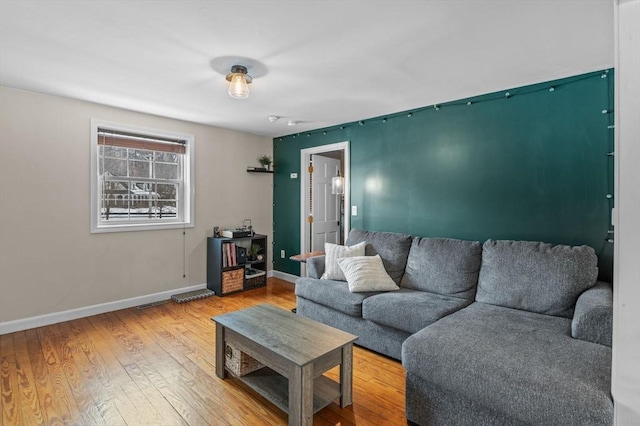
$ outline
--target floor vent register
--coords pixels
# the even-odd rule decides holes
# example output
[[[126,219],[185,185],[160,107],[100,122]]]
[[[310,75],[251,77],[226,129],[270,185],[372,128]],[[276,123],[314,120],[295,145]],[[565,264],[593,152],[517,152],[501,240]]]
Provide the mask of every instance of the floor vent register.
[[[173,295],[171,297],[172,300],[177,303],[183,303],[201,299],[215,295],[214,291],[207,289],[200,289],[202,290],[197,290],[179,294]]]

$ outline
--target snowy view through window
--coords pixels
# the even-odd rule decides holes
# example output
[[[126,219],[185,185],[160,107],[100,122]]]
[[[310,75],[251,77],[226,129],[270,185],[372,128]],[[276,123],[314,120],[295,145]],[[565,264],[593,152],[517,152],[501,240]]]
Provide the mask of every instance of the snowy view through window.
[[[178,209],[178,198],[183,155],[178,153],[100,145],[99,150],[99,174],[101,178],[101,221],[107,222],[122,221],[156,221],[176,218]]]

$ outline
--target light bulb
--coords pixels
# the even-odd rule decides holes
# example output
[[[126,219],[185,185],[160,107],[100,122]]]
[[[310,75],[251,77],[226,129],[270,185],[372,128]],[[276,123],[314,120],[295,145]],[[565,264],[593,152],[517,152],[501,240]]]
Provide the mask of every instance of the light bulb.
[[[248,85],[246,81],[245,75],[240,73],[234,73],[231,78],[228,91],[230,97],[237,99],[246,99],[249,95],[249,90]]]
[[[344,194],[344,178],[340,176],[339,172],[337,176],[332,178],[331,184],[331,188],[332,194],[335,194],[340,195]]]

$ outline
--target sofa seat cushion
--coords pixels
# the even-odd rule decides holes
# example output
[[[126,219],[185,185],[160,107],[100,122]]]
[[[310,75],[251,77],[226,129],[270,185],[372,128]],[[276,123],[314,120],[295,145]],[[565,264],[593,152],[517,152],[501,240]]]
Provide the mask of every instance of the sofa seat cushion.
[[[540,242],[518,241],[498,241],[488,240],[483,244],[482,265],[480,270],[476,301],[507,307],[545,314],[571,318],[577,299],[582,292],[595,285],[598,273],[597,257],[593,248],[585,246],[554,245]]]
[[[400,288],[400,290],[390,293],[382,293],[366,298],[362,305],[363,318],[371,321],[407,332],[414,333],[442,318],[470,304],[468,300],[426,292]]]
[[[571,338],[571,320],[564,318],[494,306],[477,302],[442,319],[411,336],[403,343],[402,354],[403,365],[409,374],[414,374],[426,381],[477,402],[481,405],[527,424],[578,424],[583,425],[604,424],[612,418],[613,406],[610,393],[611,348]]]
[[[358,229],[352,229],[349,234],[345,245],[351,246],[362,242],[366,242],[365,255],[370,256],[380,255],[386,271],[398,286],[399,285],[405,270],[408,255],[411,245],[412,240],[411,235],[389,232],[366,231]]]
[[[377,292],[368,292],[352,293],[349,289],[347,282],[321,279],[309,278],[304,278],[296,279],[295,292],[296,296],[302,297],[316,303],[336,310],[351,316],[358,317],[362,317],[362,304],[365,299],[371,295],[380,294]]]
[[[477,241],[469,241],[446,238],[421,238],[415,237],[412,243],[407,262],[406,270],[401,282],[402,287],[426,291],[439,294],[463,298],[472,301],[474,300],[482,256],[482,245]]]

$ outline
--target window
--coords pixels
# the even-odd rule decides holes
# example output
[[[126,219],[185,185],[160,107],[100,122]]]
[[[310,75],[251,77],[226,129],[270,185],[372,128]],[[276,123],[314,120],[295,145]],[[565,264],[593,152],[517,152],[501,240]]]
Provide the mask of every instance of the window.
[[[174,228],[186,226],[194,227],[192,182],[193,170],[193,136],[137,128],[92,120],[92,232],[108,232]]]

